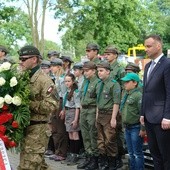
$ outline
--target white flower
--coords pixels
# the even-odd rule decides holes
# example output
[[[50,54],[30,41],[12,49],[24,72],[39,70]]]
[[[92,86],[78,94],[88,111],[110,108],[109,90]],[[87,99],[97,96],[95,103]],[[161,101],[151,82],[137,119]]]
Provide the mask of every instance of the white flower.
[[[7,94],[6,96],[5,94],[4,100],[7,104],[11,104],[12,102],[12,97],[11,96]]]
[[[0,77],[0,86],[3,86],[5,84],[6,80],[2,77]]]
[[[20,97],[18,96],[14,96],[12,99],[12,103],[17,106],[21,105],[21,101],[22,101]]]
[[[10,87],[12,87],[16,86],[18,82],[16,78],[17,77],[12,77],[10,80]]]
[[[5,63],[2,63],[0,71],[2,68],[2,72],[4,70],[9,70],[11,66],[11,63],[7,62],[3,62]]]
[[[4,98],[2,97],[0,97],[0,108],[2,108],[4,104]]]

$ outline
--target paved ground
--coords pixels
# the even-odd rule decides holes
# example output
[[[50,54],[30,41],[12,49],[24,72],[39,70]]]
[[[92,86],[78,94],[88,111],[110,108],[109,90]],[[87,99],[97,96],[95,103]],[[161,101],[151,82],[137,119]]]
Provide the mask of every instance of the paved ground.
[[[47,158],[46,161],[51,167],[52,170],[77,170],[76,166],[70,166],[64,165],[59,162],[57,162],[50,160]],[[7,151],[7,152],[11,166],[12,166],[13,170],[17,170],[17,167],[19,163],[19,155],[11,152],[12,151]],[[120,170],[128,170],[127,165],[127,159],[125,159],[123,160],[125,164],[123,168],[119,169]]]

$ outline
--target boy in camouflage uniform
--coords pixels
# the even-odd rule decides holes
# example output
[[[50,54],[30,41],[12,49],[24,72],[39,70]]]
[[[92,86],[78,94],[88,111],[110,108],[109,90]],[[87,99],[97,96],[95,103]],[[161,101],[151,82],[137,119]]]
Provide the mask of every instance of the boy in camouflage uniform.
[[[36,47],[32,46],[25,46],[18,51],[20,63],[20,67],[24,70],[30,70],[30,89],[31,93],[30,104],[30,109],[31,113],[30,124],[26,129],[26,135],[25,137],[20,155],[20,163],[18,167],[18,170],[26,170],[24,169],[31,170],[45,170],[49,169],[49,168],[45,162],[44,156],[45,148],[46,147],[48,142],[48,138],[46,134],[46,132],[48,129],[47,123],[49,118],[49,114],[56,110],[58,106],[58,103],[53,94],[54,89],[54,85],[52,81],[41,69],[39,63],[40,57],[40,53],[38,49]]]
[[[101,62],[101,63],[97,65],[97,67],[98,75],[101,80],[101,81],[97,86],[97,105],[98,111],[97,120],[97,124],[98,140],[97,138],[99,152],[100,154],[100,162],[99,162],[101,170],[113,170],[117,169],[116,161],[117,151],[117,146],[116,131],[117,121],[116,119],[119,108],[120,101],[121,95],[121,89],[119,83],[109,77],[111,68],[110,67],[109,63],[105,62]]]

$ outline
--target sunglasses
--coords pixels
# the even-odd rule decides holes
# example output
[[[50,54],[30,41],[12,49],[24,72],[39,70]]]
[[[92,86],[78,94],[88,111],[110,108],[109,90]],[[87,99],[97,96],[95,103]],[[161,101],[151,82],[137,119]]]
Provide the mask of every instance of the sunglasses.
[[[23,62],[24,62],[29,59],[34,57],[35,56],[31,56],[27,57],[19,57],[19,60]]]

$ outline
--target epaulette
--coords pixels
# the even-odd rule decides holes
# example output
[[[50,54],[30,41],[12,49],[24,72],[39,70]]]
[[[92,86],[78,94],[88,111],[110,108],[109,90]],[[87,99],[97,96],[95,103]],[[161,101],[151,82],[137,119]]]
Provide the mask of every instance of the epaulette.
[[[77,93],[80,91],[77,89],[74,91]]]

